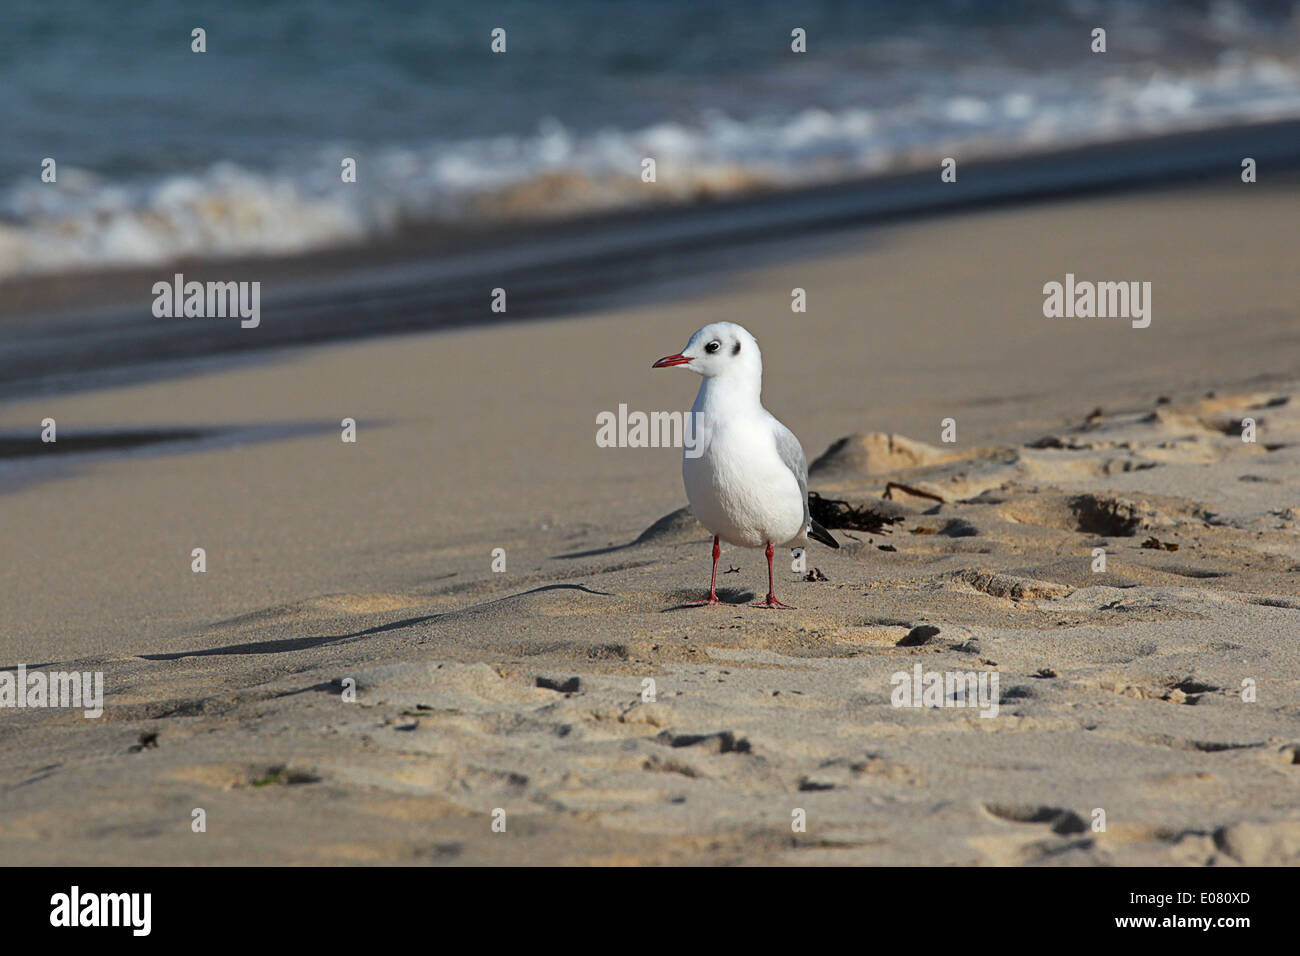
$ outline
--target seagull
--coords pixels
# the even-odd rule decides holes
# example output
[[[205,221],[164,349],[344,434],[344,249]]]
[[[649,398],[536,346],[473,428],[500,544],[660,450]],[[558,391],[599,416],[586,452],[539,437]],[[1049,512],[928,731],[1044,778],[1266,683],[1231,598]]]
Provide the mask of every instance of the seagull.
[[[658,359],[651,368],[684,366],[704,377],[691,412],[698,448],[684,450],[682,472],[687,498],[698,520],[714,534],[712,578],[708,598],[686,606],[719,605],[715,583],[721,541],[747,548],[765,547],[769,574],[767,599],[752,606],[787,609],[774,595],[772,565],[775,545],[805,546],[809,536],[837,550],[840,544],[810,516],[807,489],[807,465],[803,448],[794,434],[761,405],[762,358],[756,339],[741,325],[717,321],[695,332],[682,352]]]

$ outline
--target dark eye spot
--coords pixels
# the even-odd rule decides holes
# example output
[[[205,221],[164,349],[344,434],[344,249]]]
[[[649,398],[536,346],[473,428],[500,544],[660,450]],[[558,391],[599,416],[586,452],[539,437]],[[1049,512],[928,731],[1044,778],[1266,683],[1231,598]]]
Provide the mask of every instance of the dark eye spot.
[[[737,355],[741,349],[741,345],[739,341],[736,341],[733,346],[732,353],[733,356]]]
[[[720,342],[716,341],[708,343],[705,347],[706,352],[711,353],[715,353],[719,350],[720,346]]]

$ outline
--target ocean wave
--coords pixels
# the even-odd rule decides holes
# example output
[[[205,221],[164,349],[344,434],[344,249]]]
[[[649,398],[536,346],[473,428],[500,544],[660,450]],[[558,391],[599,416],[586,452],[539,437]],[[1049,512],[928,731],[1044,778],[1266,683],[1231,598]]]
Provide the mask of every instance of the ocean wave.
[[[24,182],[0,196],[0,277],[165,264],[176,259],[287,255],[393,236],[407,226],[538,220],[661,204],[683,204],[768,190],[839,182],[888,172],[935,167],[942,157],[1001,158],[1038,151],[1251,121],[1300,118],[1300,72],[1295,63],[1272,57],[1248,59],[1227,53],[1209,70],[1186,74],[1164,67],[1144,76],[1099,75],[1086,83],[1076,76],[1001,77],[989,73],[960,93],[921,90],[898,104],[835,108],[808,108],[741,119],[718,110],[704,110],[692,121],[659,122],[633,131],[608,127],[580,133],[548,118],[529,135],[452,140],[357,150],[318,148],[261,171],[225,161],[192,172],[118,182],[61,164],[56,183]],[[357,156],[358,182],[344,184],[339,175],[342,156]],[[645,157],[656,161],[656,182],[646,184],[640,177]]]

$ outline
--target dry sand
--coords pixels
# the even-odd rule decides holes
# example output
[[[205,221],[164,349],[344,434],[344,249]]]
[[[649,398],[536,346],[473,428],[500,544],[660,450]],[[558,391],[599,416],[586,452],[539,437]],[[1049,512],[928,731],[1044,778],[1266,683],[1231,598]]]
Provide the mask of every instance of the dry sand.
[[[795,244],[785,263],[727,276],[696,294],[587,317],[332,345],[188,378],[0,406],[0,428],[33,432],[48,415],[66,436],[91,428],[298,425],[240,443],[67,463],[0,496],[3,665],[104,671],[107,712],[95,721],[64,710],[0,711],[0,863],[602,863],[1219,864],[1300,862],[1300,340],[1294,231],[1300,207],[1294,183],[1121,196],[934,219]],[[783,571],[776,591],[798,610],[673,609],[708,584],[708,535],[685,518],[630,546],[654,521],[684,505],[677,450],[597,448],[597,411],[689,408],[696,377],[648,368],[708,320],[742,321],[765,348],[765,403],[801,436],[811,460],[841,437],[855,436],[813,469],[814,491],[901,514],[888,535],[839,530],[844,549],[809,551],[825,582]],[[1045,320],[1040,287],[1065,276],[1152,281],[1155,321],[1143,331],[1117,319]],[[920,663],[925,670],[998,672],[1002,707],[991,720],[960,708],[892,708],[890,676]],[[766,585],[760,552],[724,550],[723,597],[743,603]],[[943,502],[899,492],[879,503],[890,480],[937,495]],[[939,631],[918,647],[898,643],[922,623]],[[809,313],[790,314],[792,287],[808,290]],[[360,422],[356,445],[338,440],[342,417]],[[190,572],[191,548],[207,549],[207,573]],[[940,420],[955,418],[958,442],[940,443]],[[1258,421],[1258,442],[1240,440],[1241,418]],[[207,833],[190,832],[195,807],[207,811]],[[506,549],[506,573],[491,571],[492,549]],[[506,810],[506,833],[491,832],[493,809]],[[357,702],[342,701],[344,678],[357,680]],[[806,811],[807,832],[791,832],[794,809]]]

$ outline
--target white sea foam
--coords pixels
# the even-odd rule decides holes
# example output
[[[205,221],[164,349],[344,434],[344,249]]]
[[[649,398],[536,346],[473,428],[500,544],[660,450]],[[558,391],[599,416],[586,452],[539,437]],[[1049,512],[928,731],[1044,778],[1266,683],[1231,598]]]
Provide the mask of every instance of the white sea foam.
[[[1013,79],[984,73],[982,84],[955,94],[935,86],[889,107],[812,108],[739,120],[720,111],[704,111],[693,121],[661,122],[631,131],[606,127],[580,134],[553,120],[543,120],[531,134],[374,148],[359,156],[358,183],[345,185],[339,178],[340,146],[297,155],[271,170],[253,170],[228,162],[154,180],[106,181],[66,164],[59,166],[57,185],[28,180],[0,196],[0,277],[157,264],[184,257],[289,254],[392,235],[405,224],[546,218],[845,180],[894,170],[935,167],[942,156],[991,157],[1253,120],[1300,118],[1300,72],[1291,61],[1224,55],[1214,69],[1187,76],[1164,69],[1142,77],[1101,76],[1089,86],[1066,76],[1040,77],[1032,88],[1019,89]],[[641,182],[641,160],[656,158],[657,183]]]

